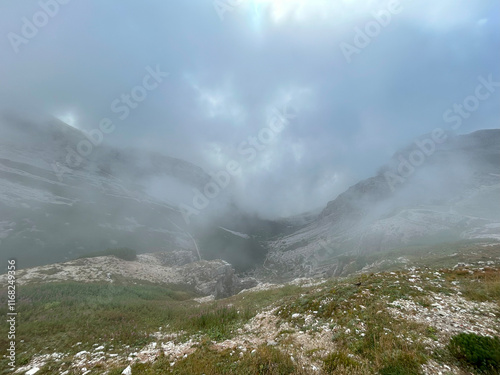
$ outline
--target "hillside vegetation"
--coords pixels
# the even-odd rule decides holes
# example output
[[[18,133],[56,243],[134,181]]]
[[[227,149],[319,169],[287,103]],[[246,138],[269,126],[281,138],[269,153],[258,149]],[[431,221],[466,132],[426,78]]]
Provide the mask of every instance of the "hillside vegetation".
[[[500,306],[500,245],[476,247],[470,255],[471,261],[443,267],[446,258],[460,257],[464,254],[447,254],[434,266],[416,261],[413,265],[376,272],[360,272],[344,278],[320,279],[298,279],[286,284],[263,284],[228,298],[214,301],[209,297],[199,298],[190,290],[175,286],[120,282],[110,283],[78,283],[74,282],[40,283],[20,286],[18,297],[18,374],[38,367],[36,374],[121,374],[129,365],[132,374],[381,374],[497,374],[499,366]],[[0,351],[7,352],[5,324],[0,335]],[[2,289],[0,314],[6,314],[6,291]],[[1,360],[2,375],[9,373],[6,359]]]

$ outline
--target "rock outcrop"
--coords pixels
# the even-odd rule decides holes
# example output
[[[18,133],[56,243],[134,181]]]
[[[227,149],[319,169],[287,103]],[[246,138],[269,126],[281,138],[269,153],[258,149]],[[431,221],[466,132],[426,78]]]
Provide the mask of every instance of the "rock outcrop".
[[[214,260],[212,261],[204,261],[194,262],[186,265],[180,270],[183,277],[186,282],[193,286],[198,293],[205,295],[214,295],[216,299],[228,297],[237,293],[244,289],[248,289],[257,285],[257,281],[251,278],[243,279],[238,278],[235,274],[234,268],[228,263],[222,260]]]
[[[257,281],[252,278],[239,279],[232,265],[222,260],[196,261],[194,255],[188,251],[175,251],[155,253],[139,254],[136,261],[127,261],[111,256],[106,256],[91,258],[84,258],[62,263],[36,267],[19,270],[17,282],[20,286],[24,284],[70,281],[83,282],[106,282],[113,283],[123,279],[129,282],[147,282],[156,284],[189,286],[197,293],[204,296],[212,295],[216,298],[228,297],[245,289],[251,288],[257,285]],[[7,275],[0,275],[0,285],[7,286]]]

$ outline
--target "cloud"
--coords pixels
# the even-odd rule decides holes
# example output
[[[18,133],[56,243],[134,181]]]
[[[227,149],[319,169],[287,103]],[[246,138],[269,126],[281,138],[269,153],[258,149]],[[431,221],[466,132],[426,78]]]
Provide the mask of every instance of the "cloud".
[[[153,1],[146,3],[90,0],[83,2],[71,1],[16,54],[6,36],[10,32],[22,33],[23,17],[31,18],[38,8],[36,3],[17,2],[0,4],[0,47],[2,51],[0,101],[21,111],[28,101],[58,116],[73,115],[76,126],[88,130],[96,127],[101,118],[115,116],[110,107],[113,100],[141,83],[145,67],[158,65],[171,75],[123,121],[117,121],[116,131],[105,141],[118,146],[149,149],[196,163],[208,171],[217,171],[226,160],[238,157],[238,145],[267,125],[271,111],[289,102],[298,116],[244,171],[233,187],[240,203],[268,216],[277,216],[323,205],[358,180],[372,175],[394,152],[416,137],[442,125],[442,111],[469,95],[479,75],[500,76],[500,71],[493,52],[500,48],[499,5],[494,0],[464,1],[401,1],[402,10],[348,65],[339,47],[340,42],[353,43],[356,28],[363,28],[376,12],[387,8],[388,1],[334,0],[249,0],[225,14],[222,23],[211,0],[167,2]],[[498,99],[484,104],[463,126],[461,132],[498,125]]]

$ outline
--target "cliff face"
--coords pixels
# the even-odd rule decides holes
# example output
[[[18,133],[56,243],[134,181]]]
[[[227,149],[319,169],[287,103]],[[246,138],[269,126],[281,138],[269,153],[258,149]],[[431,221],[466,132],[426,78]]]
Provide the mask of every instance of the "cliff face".
[[[449,137],[447,141],[435,146],[435,150],[419,165],[410,165],[412,169],[408,168],[411,153],[418,149],[415,144],[398,152],[390,162],[381,168],[377,175],[357,183],[328,204],[315,221],[297,231],[270,243],[271,251],[267,263],[271,268],[286,269],[290,277],[306,273],[317,265],[330,261],[338,265],[337,257],[342,254],[365,254],[418,244],[428,244],[450,241],[484,238],[500,239],[500,147],[500,130],[483,130],[468,135]]]

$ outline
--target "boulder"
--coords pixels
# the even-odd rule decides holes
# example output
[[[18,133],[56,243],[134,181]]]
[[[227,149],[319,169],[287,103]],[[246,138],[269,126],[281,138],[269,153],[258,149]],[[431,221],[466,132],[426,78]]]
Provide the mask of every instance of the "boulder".
[[[187,264],[179,270],[187,283],[193,286],[198,293],[205,295],[214,295],[216,299],[228,297],[233,295],[244,289],[250,288],[257,285],[257,281],[252,278],[239,279],[235,274],[234,268],[227,262],[223,260],[214,260],[210,261],[200,261]]]

